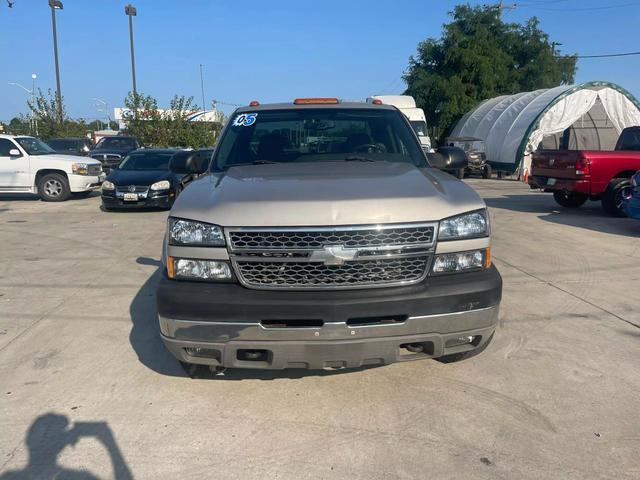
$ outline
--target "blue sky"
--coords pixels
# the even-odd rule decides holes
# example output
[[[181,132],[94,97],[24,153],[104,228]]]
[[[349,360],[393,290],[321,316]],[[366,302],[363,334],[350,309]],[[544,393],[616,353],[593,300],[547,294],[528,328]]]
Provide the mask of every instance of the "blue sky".
[[[438,37],[448,12],[459,2],[442,0],[328,0],[313,2],[305,0],[130,0],[139,10],[134,22],[138,91],[155,96],[163,107],[175,93],[191,95],[200,103],[199,63],[204,64],[206,97],[242,104],[256,98],[262,102],[289,100],[299,96],[334,96],[347,99],[362,99],[371,94],[400,93],[404,88],[401,76],[418,42],[427,37]],[[62,92],[71,117],[95,118],[98,114],[91,97],[103,98],[112,107],[121,105],[131,86],[128,27],[124,12],[125,0],[62,0],[65,8],[57,15]],[[640,3],[627,0],[524,0],[517,9],[505,11],[504,19],[521,22],[534,15],[540,17],[542,27],[565,53],[600,54],[640,50]],[[55,89],[50,12],[46,0],[16,0],[11,10],[3,0],[0,4],[0,50],[3,61],[0,71],[0,119],[6,121],[26,109],[26,93],[7,82],[18,82],[30,88],[32,72],[38,75],[36,87]],[[579,60],[577,81],[600,79],[619,83],[640,98],[640,56]],[[591,9],[623,4],[622,8]]]

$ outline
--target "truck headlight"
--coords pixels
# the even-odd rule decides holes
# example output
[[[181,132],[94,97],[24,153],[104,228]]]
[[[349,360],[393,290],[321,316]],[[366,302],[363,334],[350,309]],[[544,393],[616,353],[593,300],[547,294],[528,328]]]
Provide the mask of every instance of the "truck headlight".
[[[73,163],[72,166],[72,173],[78,175],[87,175],[89,174],[88,169],[88,165],[85,163]]]
[[[110,181],[106,180],[102,183],[102,189],[105,190],[113,190],[115,189],[115,185]]]
[[[164,181],[155,182],[150,186],[150,190],[154,191],[161,190],[166,190],[170,188],[170,182],[166,180],[162,180]]]
[[[209,247],[225,245],[224,235],[221,227],[211,224],[200,222],[175,218],[169,218],[169,244],[180,246],[202,246]]]
[[[477,270],[488,269],[491,265],[490,248],[485,249],[462,252],[442,254],[435,257],[432,269],[432,274],[436,274],[454,273]]]
[[[167,267],[167,271],[169,278],[174,279],[198,280],[219,281],[227,281],[232,279],[231,267],[228,262],[222,261],[189,259],[169,257]]]
[[[451,240],[457,240],[471,238],[484,237],[489,235],[489,229],[488,214],[486,209],[483,209],[449,218],[441,221],[439,227],[438,240],[442,241]]]

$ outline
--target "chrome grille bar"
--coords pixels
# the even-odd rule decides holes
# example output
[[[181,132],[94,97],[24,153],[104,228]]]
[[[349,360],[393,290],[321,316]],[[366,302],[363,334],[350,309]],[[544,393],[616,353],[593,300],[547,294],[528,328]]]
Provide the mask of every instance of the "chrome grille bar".
[[[225,233],[233,267],[241,283],[247,287],[259,289],[283,289],[369,288],[404,285],[418,282],[426,278],[436,239],[437,223],[421,223],[417,224],[395,224],[325,227],[256,228],[226,228]]]

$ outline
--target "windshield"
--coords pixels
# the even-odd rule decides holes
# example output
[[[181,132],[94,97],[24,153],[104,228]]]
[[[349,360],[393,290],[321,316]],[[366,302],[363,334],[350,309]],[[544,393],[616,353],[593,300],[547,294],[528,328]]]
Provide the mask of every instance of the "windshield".
[[[96,148],[111,149],[135,149],[137,146],[135,140],[136,139],[124,137],[104,137],[96,144]]]
[[[427,134],[427,127],[426,122],[422,121],[410,121],[411,124],[414,130],[418,136],[426,136]]]
[[[212,167],[216,170],[224,170],[235,165],[258,163],[287,163],[358,160],[365,161],[381,161],[412,164],[421,167],[427,166],[424,156],[410,129],[399,112],[391,110],[333,108],[329,109],[309,109],[272,110],[236,114],[231,120],[215,156]]]
[[[175,152],[157,152],[147,151],[127,155],[118,168],[120,170],[168,170],[170,160],[174,153]]]
[[[78,149],[78,141],[74,140],[62,139],[54,139],[47,142],[48,145],[57,151],[74,151]]]
[[[52,154],[57,153],[50,146],[40,140],[36,138],[30,137],[19,137],[15,139],[29,155],[41,155]]]

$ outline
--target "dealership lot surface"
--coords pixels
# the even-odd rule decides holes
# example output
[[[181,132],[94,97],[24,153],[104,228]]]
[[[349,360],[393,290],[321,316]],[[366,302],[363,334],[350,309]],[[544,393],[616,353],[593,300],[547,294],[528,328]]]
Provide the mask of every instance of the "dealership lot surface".
[[[166,212],[101,213],[98,196],[56,204],[5,196],[0,198],[0,472],[50,479],[58,469],[83,470],[101,478],[351,478],[528,478],[565,479],[640,478],[640,222],[606,217],[596,202],[574,211],[558,208],[549,195],[529,191],[525,185],[509,181],[468,180],[491,207],[494,260],[505,279],[501,321],[494,341],[482,355],[462,363],[446,365],[430,360],[352,371],[322,372],[292,371],[237,371],[191,379],[165,350],[158,337],[154,295]]]

